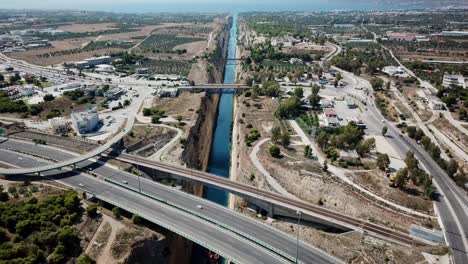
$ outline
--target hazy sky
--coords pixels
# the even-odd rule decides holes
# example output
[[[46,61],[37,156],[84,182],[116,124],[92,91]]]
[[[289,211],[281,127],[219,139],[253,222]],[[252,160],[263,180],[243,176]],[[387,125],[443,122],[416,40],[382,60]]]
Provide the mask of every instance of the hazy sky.
[[[227,11],[250,10],[293,10],[316,9],[328,10],[331,9],[368,9],[375,8],[379,9],[383,7],[375,4],[381,2],[405,2],[405,0],[73,0],[0,0],[0,8],[31,9],[73,9],[90,10],[141,12],[172,11]],[[395,8],[395,5],[387,5],[387,8]]]

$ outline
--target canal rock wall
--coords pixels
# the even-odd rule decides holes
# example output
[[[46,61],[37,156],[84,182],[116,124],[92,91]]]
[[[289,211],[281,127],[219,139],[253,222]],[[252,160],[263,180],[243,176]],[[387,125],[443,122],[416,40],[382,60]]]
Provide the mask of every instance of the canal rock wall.
[[[191,129],[188,137],[186,146],[182,154],[182,158],[187,166],[195,169],[206,170],[208,166],[214,130],[216,125],[216,121],[220,98],[220,94],[208,94],[202,99],[198,118],[195,124]],[[224,74],[225,66],[227,59],[227,55],[229,40],[229,33],[232,23],[232,18],[230,18],[228,23],[226,23],[223,32],[216,37],[217,47],[211,58],[209,70],[209,81],[212,83],[222,83]],[[194,193],[200,195],[203,193]]]

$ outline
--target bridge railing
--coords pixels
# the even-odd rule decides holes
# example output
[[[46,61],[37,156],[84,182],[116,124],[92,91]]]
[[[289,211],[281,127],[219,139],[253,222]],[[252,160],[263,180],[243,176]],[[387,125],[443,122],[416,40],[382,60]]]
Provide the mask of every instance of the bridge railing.
[[[127,185],[111,179],[105,178],[106,181],[124,188],[131,191],[136,192],[149,198],[161,202],[170,206],[191,214],[196,216],[207,221],[217,225],[229,231],[237,234],[265,248],[291,261],[296,261],[296,258],[282,251],[275,248],[260,240],[259,240],[252,236],[244,232],[237,229],[231,227],[223,223],[205,215],[200,214],[200,213],[171,202],[163,199],[154,195],[143,192],[135,188],[130,187]]]

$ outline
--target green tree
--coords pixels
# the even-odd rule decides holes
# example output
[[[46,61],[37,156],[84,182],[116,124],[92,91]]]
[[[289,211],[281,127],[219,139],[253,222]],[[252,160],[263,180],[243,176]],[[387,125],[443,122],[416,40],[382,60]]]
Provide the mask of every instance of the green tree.
[[[131,219],[133,223],[137,225],[140,224],[141,224],[141,217],[139,215],[133,214]]]
[[[303,88],[301,87],[297,87],[299,88],[295,88],[294,93],[294,95],[300,99],[303,97]]]
[[[406,165],[409,170],[414,170],[418,168],[418,164],[419,164],[417,159],[415,158],[414,153],[415,152],[409,151],[408,151],[404,160],[404,161]]]
[[[376,90],[381,90],[383,86],[383,82],[384,83],[382,79],[378,77],[373,77],[370,81],[371,84],[373,89]]]
[[[46,102],[48,102],[53,100],[56,98],[51,94],[47,94],[43,96],[43,100]]]
[[[281,139],[281,143],[284,147],[288,147],[290,143],[290,137],[291,139],[290,135],[286,130],[283,134],[282,132]]]
[[[121,215],[121,211],[120,208],[116,207],[115,206],[112,210],[113,214],[115,218],[120,219]]]
[[[176,119],[179,123],[183,120],[183,116],[179,115],[176,117]]]
[[[451,159],[447,165],[447,167],[446,171],[449,177],[453,178],[457,172],[459,168],[457,161],[453,159]]]
[[[323,164],[322,169],[324,172],[328,172],[328,165],[327,160],[324,160]]]
[[[75,264],[94,264],[97,262],[94,259],[87,255],[85,254],[80,255],[77,259],[76,258]]]
[[[408,168],[405,168],[398,170],[394,181],[398,188],[403,189],[404,189],[408,180]]]
[[[374,138],[367,138],[369,139],[361,140],[360,143],[356,146],[356,150],[360,156],[364,156],[368,154],[374,149],[376,145],[375,140]]]
[[[280,148],[276,145],[272,145],[271,147],[270,145],[269,152],[272,157],[279,157],[280,153]]]
[[[160,123],[161,116],[159,115],[154,115],[151,117],[151,121],[154,125],[156,123]]]
[[[146,116],[151,116],[153,113],[152,109],[150,108],[143,108],[143,115]]]
[[[97,206],[96,204],[92,204],[90,205],[86,208],[86,212],[89,217],[93,218],[97,217]]]
[[[377,156],[376,164],[379,169],[383,171],[384,171],[388,168],[390,164],[390,160],[388,155],[387,154],[383,154],[379,153]]]
[[[281,128],[279,127],[273,127],[271,131],[272,135],[272,141],[277,142],[281,139]]]
[[[129,106],[131,102],[129,101],[131,100],[127,99],[125,100],[123,105],[125,106]]]
[[[382,136],[386,136],[386,134],[388,131],[388,127],[387,126],[383,126],[381,133],[382,133]]]

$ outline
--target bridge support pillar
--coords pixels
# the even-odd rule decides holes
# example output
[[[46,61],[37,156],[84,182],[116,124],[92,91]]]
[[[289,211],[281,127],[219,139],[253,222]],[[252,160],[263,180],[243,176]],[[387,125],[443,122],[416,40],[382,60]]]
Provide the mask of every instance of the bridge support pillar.
[[[273,218],[275,214],[274,213],[274,204],[272,203],[268,203],[268,211],[267,209],[268,213],[268,217]]]
[[[37,172],[37,175],[40,176],[41,176],[41,172]]]

